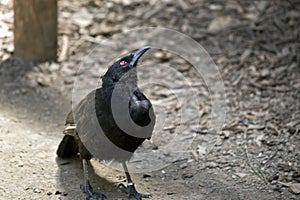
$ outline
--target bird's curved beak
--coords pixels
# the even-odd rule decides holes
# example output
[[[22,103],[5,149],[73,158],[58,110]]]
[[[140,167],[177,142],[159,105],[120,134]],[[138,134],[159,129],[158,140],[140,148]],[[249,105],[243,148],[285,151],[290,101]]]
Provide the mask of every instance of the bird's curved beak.
[[[130,63],[130,67],[134,67],[136,66],[139,59],[139,58],[151,47],[148,46],[144,47],[140,49],[135,52],[132,59]]]

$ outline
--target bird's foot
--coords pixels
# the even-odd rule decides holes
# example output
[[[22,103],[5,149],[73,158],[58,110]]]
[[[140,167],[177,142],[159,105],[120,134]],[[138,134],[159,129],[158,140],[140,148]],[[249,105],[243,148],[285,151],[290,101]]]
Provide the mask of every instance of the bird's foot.
[[[84,185],[82,184],[80,187],[83,192],[86,193],[86,200],[90,200],[91,198],[94,199],[99,200],[103,200],[107,198],[104,194],[100,193],[93,192],[93,189],[89,182],[88,183]]]
[[[137,191],[134,185],[134,183],[129,183],[127,186],[127,187],[123,184],[122,183],[118,185],[118,188],[122,190],[123,192],[128,194],[128,198],[130,198],[132,196],[137,200],[142,200],[144,198],[149,198],[153,196],[150,194],[142,194],[138,192]]]

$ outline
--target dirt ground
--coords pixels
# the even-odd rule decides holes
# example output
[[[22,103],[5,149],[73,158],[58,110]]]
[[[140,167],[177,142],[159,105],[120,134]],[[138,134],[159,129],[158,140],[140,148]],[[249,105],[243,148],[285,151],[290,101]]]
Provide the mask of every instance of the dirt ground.
[[[191,0],[185,1],[157,0],[115,0],[109,1],[95,0],[71,1],[59,0],[59,58],[57,63],[29,63],[13,56],[13,16],[11,0],[0,0],[0,122],[0,193],[0,199],[85,199],[79,187],[83,180],[83,174],[80,160],[76,158],[64,160],[56,158],[56,149],[62,137],[65,117],[71,108],[73,85],[76,77],[83,74],[83,85],[87,87],[96,82],[106,69],[107,58],[111,52],[102,50],[98,57],[91,56],[84,60],[91,50],[106,39],[130,29],[145,27],[164,27],[176,30],[190,36],[203,46],[218,66],[225,88],[226,100],[226,118],[220,132],[213,132],[210,128],[212,106],[210,102],[213,91],[209,91],[201,77],[187,61],[169,52],[154,50],[148,54],[142,62],[152,65],[162,63],[175,69],[192,85],[200,102],[195,109],[201,117],[196,129],[193,120],[188,121],[185,131],[193,135],[194,139],[188,150],[159,170],[132,174],[139,191],[153,194],[153,199],[300,199],[300,66],[300,41],[300,4],[298,0],[280,1],[205,1]],[[152,144],[145,144],[139,151],[147,150],[155,144],[159,150],[172,137],[178,126],[177,115],[181,108],[167,89],[159,87],[144,87],[144,91],[155,103],[157,116],[167,115],[166,123],[158,126]],[[111,168],[93,159],[92,183],[95,190],[100,190],[110,199],[127,199],[126,195],[117,190],[117,185],[125,180],[124,173]],[[158,79],[173,83],[175,89],[184,84],[166,72],[156,71],[148,67],[139,70],[139,79],[154,81]],[[100,68],[93,71],[86,71],[78,67],[87,63],[95,63]],[[202,141],[211,142],[214,146],[208,146]]]

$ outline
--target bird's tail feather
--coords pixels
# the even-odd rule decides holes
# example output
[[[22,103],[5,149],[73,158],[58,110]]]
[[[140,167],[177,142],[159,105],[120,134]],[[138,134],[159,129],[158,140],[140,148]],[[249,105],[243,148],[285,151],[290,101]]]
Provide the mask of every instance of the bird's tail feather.
[[[58,147],[57,152],[56,151],[58,157],[65,158],[75,156],[77,155],[79,151],[77,142],[76,141],[74,137],[70,135],[65,135],[62,140]]]

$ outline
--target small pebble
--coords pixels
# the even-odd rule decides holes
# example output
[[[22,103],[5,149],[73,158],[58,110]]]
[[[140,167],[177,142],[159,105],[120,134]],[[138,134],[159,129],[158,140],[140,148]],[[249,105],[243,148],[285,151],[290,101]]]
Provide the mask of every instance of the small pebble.
[[[35,193],[41,193],[41,190],[38,188],[34,188],[33,191]]]
[[[180,168],[183,169],[187,167],[188,166],[187,163],[184,163],[180,165]]]
[[[182,176],[183,179],[192,178],[193,176],[193,174],[191,173],[186,173],[182,174]]]
[[[149,174],[143,174],[143,178],[148,178],[152,176]]]
[[[58,195],[63,194],[61,192],[57,190],[55,193],[55,195]]]

